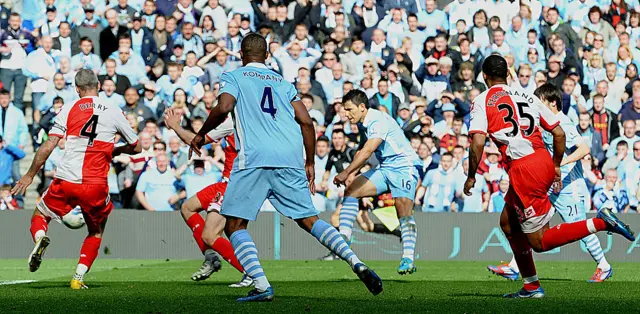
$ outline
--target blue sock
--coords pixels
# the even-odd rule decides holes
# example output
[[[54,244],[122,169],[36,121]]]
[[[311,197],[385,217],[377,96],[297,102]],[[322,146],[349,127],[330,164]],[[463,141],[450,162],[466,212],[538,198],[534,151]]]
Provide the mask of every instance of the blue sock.
[[[399,218],[400,224],[401,236],[403,248],[403,258],[408,258],[413,261],[414,260],[414,256],[417,237],[417,230],[415,221],[414,216],[407,216]]]
[[[352,234],[354,223],[356,219],[358,211],[358,199],[354,197],[349,196],[345,196],[343,200],[342,207],[339,214],[340,222],[339,229],[341,234],[345,236],[347,240],[350,240]]]
[[[259,262],[256,247],[250,235],[246,229],[236,230],[231,236],[230,240],[235,252],[236,257],[245,270],[246,274],[252,278],[255,282],[255,286],[258,290],[263,291],[270,287],[270,285]]]
[[[326,247],[342,259],[350,264],[352,268],[355,265],[361,262],[355,254],[349,247],[349,246],[335,228],[323,220],[317,220],[312,227],[311,234]]]

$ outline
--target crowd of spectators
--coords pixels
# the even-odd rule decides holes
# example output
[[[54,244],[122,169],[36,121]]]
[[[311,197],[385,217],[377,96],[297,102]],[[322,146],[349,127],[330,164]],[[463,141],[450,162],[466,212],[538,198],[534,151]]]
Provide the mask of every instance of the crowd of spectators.
[[[321,210],[335,210],[344,190],[333,185],[332,178],[350,163],[361,138],[357,128],[347,120],[340,99],[351,88],[366,91],[371,107],[389,113],[400,125],[424,164],[420,170],[422,182],[415,198],[418,209],[426,211],[501,212],[509,182],[502,159],[495,145],[489,142],[471,198],[461,193],[468,166],[469,137],[467,131],[471,101],[486,88],[479,70],[484,58],[492,53],[504,56],[510,68],[509,84],[530,93],[547,81],[563,89],[563,109],[592,148],[582,162],[594,209],[606,206],[621,212],[638,209],[640,171],[640,2],[632,0],[515,0],[260,0],[22,0],[0,10],[0,80],[4,88],[0,92],[1,125],[0,166],[0,210],[19,208],[21,200],[16,201],[5,191],[20,176],[19,163],[30,140],[35,148],[45,137],[61,106],[77,99],[73,79],[76,70],[87,67],[99,75],[101,100],[121,107],[134,130],[138,131],[144,151],[137,155],[115,157],[109,177],[110,194],[117,207],[165,211],[176,209],[182,200],[205,186],[221,180],[224,142],[210,145],[201,159],[188,160],[185,145],[162,122],[165,108],[182,110],[184,127],[197,132],[217,101],[220,74],[240,67],[240,40],[249,32],[260,32],[267,40],[270,54],[266,65],[295,85],[315,124],[317,133],[315,206]],[[45,189],[65,148],[62,140],[45,167],[39,193]],[[373,207],[393,205],[387,194],[363,203]],[[365,168],[377,166],[373,159]]]

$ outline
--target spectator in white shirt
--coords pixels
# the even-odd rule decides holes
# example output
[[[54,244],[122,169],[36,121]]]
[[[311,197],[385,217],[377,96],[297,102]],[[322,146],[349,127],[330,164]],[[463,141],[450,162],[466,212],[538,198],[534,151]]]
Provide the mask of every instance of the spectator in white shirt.
[[[281,65],[283,77],[287,82],[294,82],[297,77],[298,69],[303,66],[309,69],[313,68],[316,62],[321,57],[321,52],[312,48],[306,48],[304,51],[309,55],[306,57],[302,57],[301,55],[303,48],[295,39],[289,45],[279,49],[275,52],[274,56]]]

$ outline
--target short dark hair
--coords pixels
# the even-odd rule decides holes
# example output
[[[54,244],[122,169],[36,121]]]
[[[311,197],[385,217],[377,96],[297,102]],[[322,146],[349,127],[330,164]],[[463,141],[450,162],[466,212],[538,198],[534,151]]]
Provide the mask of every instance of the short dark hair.
[[[311,99],[309,100],[313,101],[313,96],[309,94],[303,94],[299,97],[302,99]]]
[[[91,43],[92,43],[92,41],[89,37],[85,36],[81,38],[80,39],[80,43],[87,41]]]
[[[328,137],[323,135],[317,138],[316,142],[326,142],[328,145],[329,143],[330,142]]]
[[[616,147],[620,147],[624,146],[628,147],[629,146],[627,142],[625,141],[622,141],[618,142],[618,143]]]
[[[550,7],[547,12],[554,11],[558,14],[559,14],[559,10],[555,7]]]
[[[452,153],[448,152],[446,152],[442,154],[441,157],[441,158],[447,156],[451,157],[452,159],[453,157]]]
[[[265,38],[261,35],[257,33],[248,33],[243,39],[241,43],[241,49],[244,54],[248,56],[257,57],[265,57],[267,52],[267,44]]]
[[[502,56],[498,55],[491,55],[484,60],[482,67],[482,72],[489,77],[494,78],[506,79],[508,75],[508,65],[506,61]]]
[[[454,146],[453,150],[458,149],[466,150],[465,149],[464,147],[460,145],[455,145],[457,146]]]
[[[343,134],[341,135],[346,136],[346,134],[343,129],[336,129],[332,131],[332,137],[335,134]]]
[[[158,140],[153,143],[153,147],[154,147],[159,144],[160,145],[162,145],[164,150],[166,150],[166,144],[165,142],[161,140]]]
[[[10,91],[4,88],[1,88],[0,91],[0,95],[10,95]]]
[[[353,104],[357,106],[361,104],[364,104],[367,109],[369,108],[369,103],[368,98],[365,92],[358,90],[355,89],[350,91],[345,95],[344,95],[342,99],[342,103],[345,104],[349,101],[353,103]]]
[[[407,19],[412,17],[417,19],[417,15],[414,13],[412,13],[408,15],[407,18]]]
[[[53,102],[54,104],[59,101],[60,102],[64,102],[64,99],[62,97],[58,96],[56,96],[53,100]]]
[[[157,127],[158,125],[158,124],[156,120],[152,118],[148,119],[144,122],[144,124],[145,126],[151,123],[152,124],[156,125]]]
[[[534,95],[541,99],[541,100],[545,100],[549,102],[555,102],[556,107],[560,109],[562,108],[562,93],[559,88],[550,83],[545,83],[539,87],[534,91]]]
[[[127,39],[127,40],[131,40],[131,35],[130,37],[129,33],[123,33],[119,35],[118,40]]]
[[[531,29],[527,32],[529,33],[533,33],[537,35],[538,32],[534,29]]]
[[[494,28],[493,33],[499,32],[503,34],[503,35],[507,33],[500,27],[499,27],[495,29]]]

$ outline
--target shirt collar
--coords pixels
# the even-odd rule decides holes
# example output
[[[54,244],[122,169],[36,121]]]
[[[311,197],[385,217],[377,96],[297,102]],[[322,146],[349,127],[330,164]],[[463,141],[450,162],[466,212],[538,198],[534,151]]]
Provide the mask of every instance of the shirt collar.
[[[268,69],[266,65],[262,63],[254,62],[250,62],[244,67],[254,67],[264,69]]]
[[[377,110],[369,108],[365,117],[362,124],[366,127],[375,119],[374,115],[376,115],[376,112]]]

